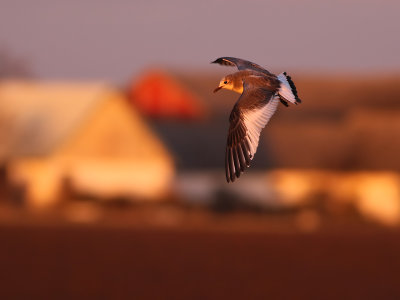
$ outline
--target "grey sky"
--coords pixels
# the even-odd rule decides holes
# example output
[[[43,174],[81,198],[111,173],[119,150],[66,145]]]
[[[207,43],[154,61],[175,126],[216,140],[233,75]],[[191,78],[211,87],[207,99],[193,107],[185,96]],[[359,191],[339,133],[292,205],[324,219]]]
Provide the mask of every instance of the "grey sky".
[[[387,0],[342,0],[330,1],[308,0],[299,1],[293,0],[266,1],[210,0],[194,1],[172,0],[167,1],[153,0],[138,1],[72,0],[68,1],[54,0],[0,0],[0,47],[6,47],[31,62],[34,73],[43,78],[95,78],[125,82],[133,75],[147,67],[159,64],[176,68],[198,68],[216,70],[209,62],[220,56],[236,56],[252,60],[277,72],[286,69],[323,72],[344,71],[366,72],[376,70],[400,71],[400,23],[399,18],[400,2]]]

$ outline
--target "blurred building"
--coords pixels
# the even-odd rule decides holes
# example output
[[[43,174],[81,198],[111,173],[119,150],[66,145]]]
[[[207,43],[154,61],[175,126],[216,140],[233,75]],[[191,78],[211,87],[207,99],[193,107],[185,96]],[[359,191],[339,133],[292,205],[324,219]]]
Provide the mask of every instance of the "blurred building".
[[[145,116],[156,119],[181,119],[186,120],[201,119],[205,113],[204,105],[199,97],[187,87],[165,71],[159,70],[153,70],[145,73],[136,81],[131,86],[129,92],[130,96],[130,100],[139,111]]]
[[[391,76],[379,74],[383,76],[318,76],[294,76],[300,97],[304,100],[302,104],[293,108],[279,110],[264,132],[264,137],[261,142],[270,144],[271,154],[277,167],[300,168],[318,168],[340,170],[385,170],[400,171],[400,158],[397,154],[400,150],[400,84],[400,76]]]
[[[281,105],[262,134],[254,163],[254,168],[316,168],[362,170],[367,169],[400,171],[400,159],[397,154],[400,150],[400,90],[400,77],[382,77],[379,81],[375,78],[357,76],[304,76],[292,74],[303,104],[287,108]],[[158,71],[154,73],[146,73],[133,82],[130,89],[130,98],[135,107],[142,107],[144,102],[152,108],[140,109],[153,123],[155,128],[177,154],[183,168],[217,168],[222,167],[230,111],[238,98],[238,94],[224,90],[214,94],[212,92],[219,82],[220,76],[193,72],[186,73]],[[189,114],[181,113],[181,103],[192,107],[193,114],[188,118]],[[193,162],[187,157],[185,150],[195,154],[191,157],[202,163]],[[226,73],[235,71],[228,68]],[[197,156],[196,149],[201,149]],[[202,110],[197,108],[199,103]]]
[[[24,196],[28,203],[38,206],[51,204],[60,199],[66,190],[75,195],[83,195],[102,199],[117,198],[125,198],[135,200],[149,200],[153,201],[163,199],[169,191],[174,174],[174,163],[167,149],[152,130],[148,127],[140,115],[130,108],[122,94],[104,84],[40,82],[25,82],[5,81],[0,84],[0,133],[2,141],[0,148],[0,159],[7,172],[7,178],[11,185],[19,187],[24,190]]]

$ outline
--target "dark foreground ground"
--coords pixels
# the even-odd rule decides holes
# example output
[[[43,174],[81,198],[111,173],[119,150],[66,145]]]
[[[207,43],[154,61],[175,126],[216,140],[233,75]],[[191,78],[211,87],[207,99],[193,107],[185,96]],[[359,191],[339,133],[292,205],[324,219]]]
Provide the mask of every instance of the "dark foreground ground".
[[[54,225],[0,224],[0,299],[305,299],[400,299],[400,233],[395,230],[372,228],[360,230],[320,230],[310,233],[290,231],[245,231],[171,227],[162,229],[148,226],[106,226],[67,223]]]

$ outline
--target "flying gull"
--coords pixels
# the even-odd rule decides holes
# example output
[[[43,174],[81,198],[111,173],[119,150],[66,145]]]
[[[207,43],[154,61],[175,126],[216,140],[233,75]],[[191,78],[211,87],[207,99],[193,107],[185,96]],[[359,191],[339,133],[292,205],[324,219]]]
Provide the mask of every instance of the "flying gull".
[[[221,89],[227,89],[241,94],[238,100],[235,104],[229,118],[230,124],[228,134],[225,159],[226,178],[227,182],[232,182],[239,178],[242,172],[248,167],[256,152],[258,146],[260,133],[275,112],[279,102],[288,107],[288,102],[295,104],[301,103],[297,93],[296,87],[290,77],[284,72],[276,76],[260,66],[247,60],[231,57],[221,57],[212,62],[222,65],[231,66],[236,66],[239,71],[222,78],[218,87],[213,91],[216,92]]]

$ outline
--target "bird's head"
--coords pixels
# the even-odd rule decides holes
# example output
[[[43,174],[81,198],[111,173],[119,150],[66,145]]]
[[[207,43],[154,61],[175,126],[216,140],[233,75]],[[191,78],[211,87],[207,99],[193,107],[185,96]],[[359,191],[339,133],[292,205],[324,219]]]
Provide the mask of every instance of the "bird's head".
[[[214,93],[218,91],[223,88],[225,89],[232,90],[233,90],[234,86],[233,85],[233,81],[231,77],[229,75],[225,77],[221,79],[221,80],[218,87],[214,90]]]

